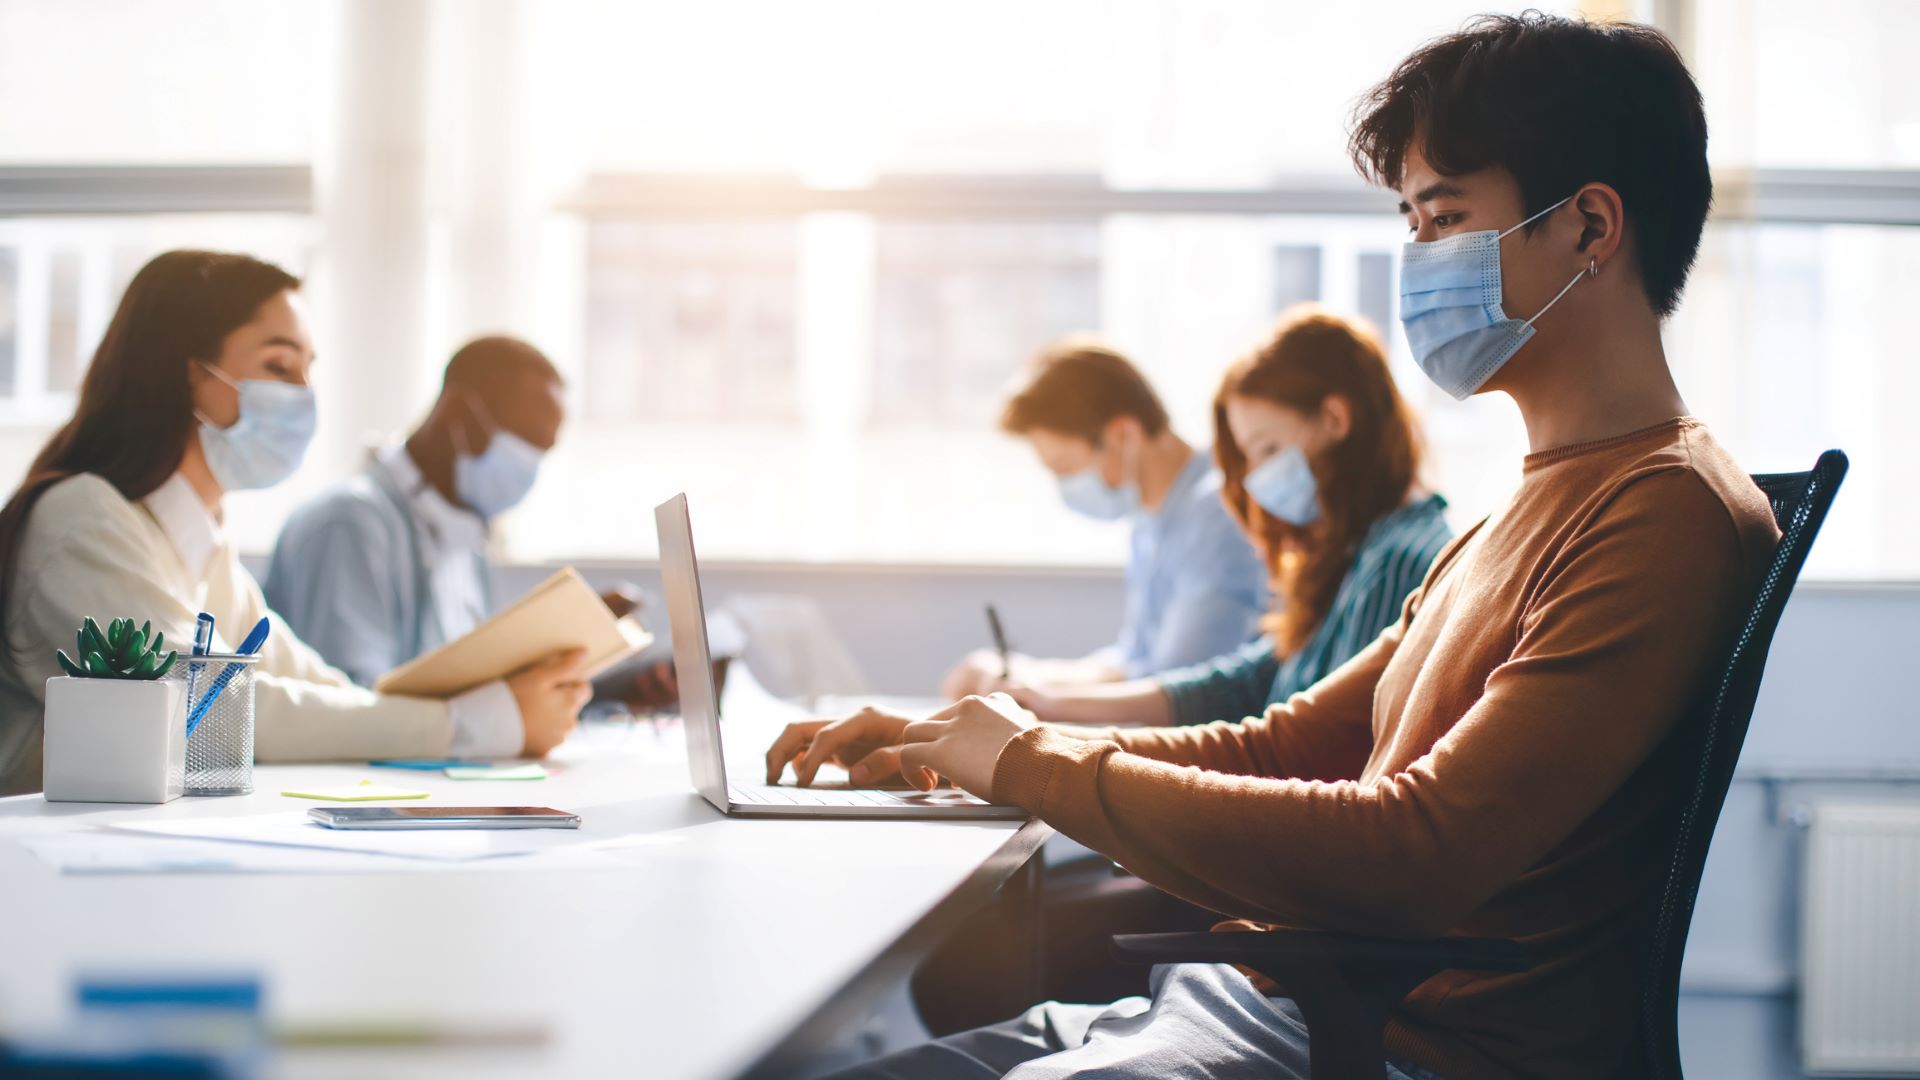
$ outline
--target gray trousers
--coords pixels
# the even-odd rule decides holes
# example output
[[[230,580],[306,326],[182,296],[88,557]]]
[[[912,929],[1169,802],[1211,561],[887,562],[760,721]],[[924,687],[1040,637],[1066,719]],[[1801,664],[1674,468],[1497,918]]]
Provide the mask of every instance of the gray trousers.
[[[1052,1080],[1069,1077],[1103,1080],[1156,1080],[1163,1077],[1252,1077],[1304,1080],[1309,1076],[1308,1036],[1303,1018],[1290,1000],[1266,998],[1241,972],[1227,965],[1157,965],[1151,973],[1151,997],[1129,997],[1108,1005],[1041,1003],[1016,1019],[942,1038],[832,1075],[831,1080]],[[1388,1064],[1389,1080],[1442,1080],[1434,1074],[1412,1065]]]

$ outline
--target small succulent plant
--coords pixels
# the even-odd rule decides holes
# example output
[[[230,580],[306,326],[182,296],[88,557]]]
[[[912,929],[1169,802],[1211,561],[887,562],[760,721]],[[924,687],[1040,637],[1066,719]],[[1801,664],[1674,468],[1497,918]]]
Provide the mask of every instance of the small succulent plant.
[[[163,657],[164,633],[154,635],[150,621],[136,628],[130,619],[115,619],[104,633],[92,617],[86,617],[77,635],[78,660],[68,656],[63,649],[57,652],[58,662],[68,675],[79,678],[144,680],[159,679],[168,672],[177,659],[177,651],[169,651]]]

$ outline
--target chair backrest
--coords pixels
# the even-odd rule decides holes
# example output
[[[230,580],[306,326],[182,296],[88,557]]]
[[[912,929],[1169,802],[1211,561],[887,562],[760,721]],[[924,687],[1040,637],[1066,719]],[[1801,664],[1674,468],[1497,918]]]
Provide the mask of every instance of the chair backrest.
[[[1681,1078],[1677,1021],[1680,972],[1690,922],[1708,850],[1750,722],[1771,640],[1802,566],[1848,467],[1845,453],[1829,449],[1807,473],[1755,475],[1753,479],[1769,499],[1783,536],[1717,678],[1706,688],[1704,721],[1684,734],[1694,739],[1699,758],[1675,825],[1666,876],[1659,899],[1642,993],[1643,1076],[1665,1080]]]

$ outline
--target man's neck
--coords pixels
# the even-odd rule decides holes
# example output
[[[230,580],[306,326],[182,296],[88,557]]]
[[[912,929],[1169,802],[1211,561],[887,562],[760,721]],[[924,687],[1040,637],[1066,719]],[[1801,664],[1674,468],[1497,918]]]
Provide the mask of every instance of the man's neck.
[[[1168,429],[1150,439],[1142,446],[1139,484],[1143,508],[1151,512],[1158,512],[1193,453],[1191,447]]]
[[[1646,318],[1594,319],[1587,326],[1558,327],[1553,337],[1523,346],[1494,388],[1506,391],[1518,405],[1528,433],[1530,453],[1590,442],[1640,430],[1688,412],[1670,373],[1660,338],[1658,321],[1649,314]],[[1528,349],[1544,350],[1529,357]]]
[[[463,506],[455,492],[454,477],[454,451],[450,436],[431,418],[406,439],[404,447],[425,481],[452,506]]]

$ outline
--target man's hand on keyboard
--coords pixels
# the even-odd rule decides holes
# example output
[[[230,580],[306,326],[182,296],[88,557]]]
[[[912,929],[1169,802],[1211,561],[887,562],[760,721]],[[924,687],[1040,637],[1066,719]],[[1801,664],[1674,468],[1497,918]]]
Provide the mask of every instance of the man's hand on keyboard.
[[[899,781],[898,748],[910,719],[870,707],[845,718],[811,720],[789,724],[766,754],[767,784],[778,784],[787,764],[793,763],[798,785],[810,786],[820,766],[830,761],[848,767],[850,782],[857,786],[872,786]]]
[[[991,801],[993,779],[1000,753],[1009,742],[1040,723],[1036,717],[1005,692],[968,697],[924,719],[907,725],[903,733],[905,745],[897,750],[896,765],[912,786],[923,791],[932,789],[942,776],[981,799]]]

